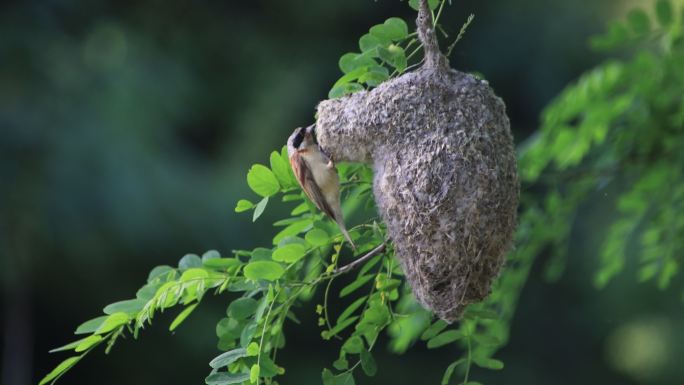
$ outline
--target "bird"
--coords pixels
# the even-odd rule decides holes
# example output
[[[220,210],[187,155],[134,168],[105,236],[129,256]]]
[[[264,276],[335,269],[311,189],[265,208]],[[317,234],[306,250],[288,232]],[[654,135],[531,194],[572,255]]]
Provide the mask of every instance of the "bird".
[[[345,238],[349,243],[352,249],[357,250],[345,226],[340,203],[340,185],[338,173],[333,161],[320,147],[315,138],[315,124],[306,127],[300,127],[294,130],[287,142],[289,160],[297,180],[305,193],[316,206],[331,219],[336,222]]]

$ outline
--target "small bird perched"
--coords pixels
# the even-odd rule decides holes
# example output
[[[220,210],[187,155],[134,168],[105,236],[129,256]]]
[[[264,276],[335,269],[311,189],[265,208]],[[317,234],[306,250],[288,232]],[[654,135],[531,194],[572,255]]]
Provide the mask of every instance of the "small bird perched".
[[[333,162],[321,149],[315,139],[314,134],[315,125],[297,128],[289,138],[287,144],[290,164],[299,183],[306,194],[317,207],[337,223],[342,233],[351,246],[355,251],[356,247],[346,229],[340,205],[340,185],[337,170]]]

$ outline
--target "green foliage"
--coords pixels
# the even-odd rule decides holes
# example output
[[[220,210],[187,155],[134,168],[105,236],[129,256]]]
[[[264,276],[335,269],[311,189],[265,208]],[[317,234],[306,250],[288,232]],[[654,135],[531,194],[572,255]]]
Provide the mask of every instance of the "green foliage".
[[[364,89],[364,85],[368,87],[375,87],[390,77],[390,70],[400,74],[407,68],[407,58],[405,50],[417,43],[414,34],[409,34],[407,24],[401,18],[389,18],[382,24],[371,27],[368,33],[362,36],[359,40],[360,53],[348,53],[342,56],[339,61],[339,66],[344,74],[333,86],[329,93],[329,98],[335,98]]]
[[[633,259],[639,265],[638,280],[642,282],[654,280],[659,288],[666,289],[679,269],[684,242],[684,218],[677,214],[684,203],[684,160],[681,149],[684,144],[684,104],[681,97],[684,86],[684,48],[682,32],[683,19],[674,17],[683,10],[675,10],[670,1],[660,0],[655,3],[656,25],[644,10],[632,10],[625,21],[612,23],[607,33],[591,40],[596,49],[611,49],[637,45],[639,49],[625,60],[608,62],[594,69],[570,86],[544,110],[540,132],[526,144],[521,154],[521,173],[525,183],[546,186],[545,205],[527,209],[530,213],[534,210],[545,219],[544,227],[553,227],[555,231],[535,229],[533,237],[550,246],[556,257],[550,265],[550,276],[557,276],[563,261],[572,221],[582,202],[598,191],[611,191],[618,216],[608,227],[600,252],[600,266],[595,277],[596,286],[603,287]],[[561,191],[552,187],[559,181],[573,181]]]
[[[178,267],[156,266],[134,298],[105,306],[105,314],[79,325],[75,334],[86,336],[51,352],[72,351],[78,354],[62,362],[41,381],[41,385],[55,382],[89,352],[104,343],[107,352],[124,333],[134,337],[160,313],[178,305],[184,307],[168,327],[172,331],[182,325],[208,292],[215,295],[231,293],[225,316],[215,325],[219,354],[208,364],[212,369],[204,381],[209,385],[274,383],[285,370],[277,365],[277,351],[286,347],[285,322],[298,322],[294,309],[318,313],[321,338],[340,340],[339,357],[321,372],[324,385],[355,384],[354,375],[374,376],[379,369],[372,353],[382,332],[388,334],[390,350],[401,354],[416,343],[458,354],[446,368],[441,383],[475,384],[471,374],[474,367],[501,371],[505,364],[493,356],[508,340],[510,322],[535,257],[544,252],[552,253],[545,274],[553,280],[561,276],[573,220],[586,197],[611,187],[619,193],[615,203],[619,217],[610,224],[601,251],[601,264],[594,281],[601,287],[623,269],[629,255],[640,260],[639,281],[656,281],[659,287],[666,288],[678,270],[683,247],[684,219],[679,213],[684,203],[684,142],[684,104],[682,100],[684,57],[679,13],[668,1],[660,0],[655,4],[656,26],[644,11],[632,11],[625,22],[611,24],[607,33],[591,40],[594,47],[601,49],[623,47],[638,41],[644,46],[628,60],[609,61],[586,74],[560,94],[543,112],[540,130],[522,146],[520,153],[520,173],[523,181],[521,221],[516,236],[517,249],[508,256],[507,266],[486,301],[469,306],[460,322],[450,325],[434,318],[414,301],[391,246],[354,269],[339,269],[343,261],[358,257],[386,241],[385,226],[371,217],[349,230],[359,250],[352,256],[335,224],[324,217],[302,193],[289,166],[285,148],[270,153],[269,166],[255,164],[247,173],[247,184],[258,197],[258,204],[241,198],[234,211],[252,211],[252,219],[256,221],[273,201],[293,206],[289,216],[273,223],[278,229],[270,245],[249,250],[234,250],[229,257],[212,250],[200,256],[189,254],[180,259]],[[392,75],[405,71],[411,55],[404,52],[416,43],[405,22],[394,17],[370,29],[359,41],[361,52],[344,54],[339,65],[345,75],[332,87],[331,98],[380,84]],[[351,208],[374,208],[371,193],[372,171],[364,165],[339,164],[343,201]],[[355,277],[334,296],[347,304],[339,314],[332,314],[328,304],[337,276],[354,273]],[[317,290],[323,293],[323,303],[305,307]],[[445,1],[432,1],[431,5],[438,18]]]
[[[392,17],[382,23],[371,27],[368,32],[359,39],[360,52],[350,52],[343,55],[340,59],[338,65],[344,75],[336,81],[329,92],[328,97],[332,99],[375,87],[386,80],[403,73],[408,69],[409,63],[420,51],[422,47],[415,32],[410,33],[407,23],[400,18]],[[447,0],[429,0],[428,4],[433,13],[434,24],[437,26],[443,8]],[[467,27],[472,21],[473,16],[471,15],[456,39],[449,48],[449,52],[462,37]],[[410,0],[409,4],[413,9],[418,10],[419,0]]]

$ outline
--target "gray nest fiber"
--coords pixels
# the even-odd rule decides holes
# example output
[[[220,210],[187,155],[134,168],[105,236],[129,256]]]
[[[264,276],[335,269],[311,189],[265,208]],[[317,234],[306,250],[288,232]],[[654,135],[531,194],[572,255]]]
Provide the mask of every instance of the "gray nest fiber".
[[[317,137],[320,144],[335,161],[363,162],[371,164],[374,170],[374,193],[379,212],[388,227],[388,232],[414,294],[421,304],[449,323],[459,318],[468,304],[480,301],[490,293],[492,281],[498,276],[506,253],[510,249],[515,228],[519,193],[515,151],[504,104],[493,92],[487,82],[449,68],[447,61],[438,48],[430,14],[423,0],[417,20],[418,32],[425,51],[425,61],[421,68],[383,83],[373,90],[359,92],[342,98],[322,101],[318,106]]]

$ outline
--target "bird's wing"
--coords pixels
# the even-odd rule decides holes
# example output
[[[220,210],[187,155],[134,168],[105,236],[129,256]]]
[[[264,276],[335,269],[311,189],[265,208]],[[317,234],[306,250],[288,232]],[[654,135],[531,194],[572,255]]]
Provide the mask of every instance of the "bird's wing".
[[[337,220],[335,217],[334,212],[326,200],[320,189],[314,180],[311,172],[303,157],[295,151],[289,159],[292,168],[298,181],[309,198],[317,207],[333,220]]]

